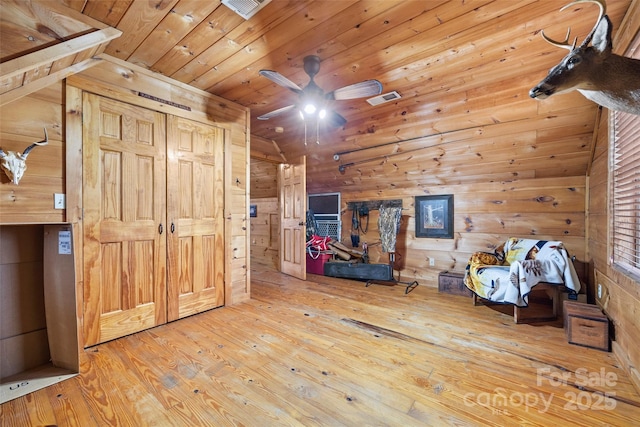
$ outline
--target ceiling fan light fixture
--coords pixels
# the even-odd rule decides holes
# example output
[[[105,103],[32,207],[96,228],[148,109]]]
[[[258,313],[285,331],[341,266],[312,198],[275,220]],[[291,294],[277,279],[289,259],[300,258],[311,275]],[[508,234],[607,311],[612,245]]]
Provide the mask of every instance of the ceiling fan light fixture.
[[[311,123],[315,122],[317,134],[320,119],[326,119],[328,127],[342,128],[348,121],[333,109],[327,109],[331,101],[347,100],[379,95],[382,91],[382,84],[377,80],[367,80],[357,83],[348,85],[325,94],[323,90],[315,83],[314,78],[320,68],[320,57],[313,55],[309,55],[303,58],[305,72],[309,77],[309,84],[302,88],[276,71],[263,69],[259,71],[260,75],[267,78],[273,82],[296,93],[300,99],[298,103],[263,114],[257,119],[266,120],[286,112],[292,109],[296,109],[301,118],[305,123],[305,130],[307,120]]]
[[[304,107],[304,112],[309,115],[313,115],[316,111],[317,110],[314,104],[310,103],[307,103]]]

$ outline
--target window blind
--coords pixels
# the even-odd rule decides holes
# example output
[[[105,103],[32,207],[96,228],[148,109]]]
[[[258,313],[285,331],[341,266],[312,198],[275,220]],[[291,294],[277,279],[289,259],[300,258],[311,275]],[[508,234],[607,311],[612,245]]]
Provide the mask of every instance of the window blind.
[[[613,111],[613,145],[612,172],[613,184],[612,213],[613,263],[640,277],[640,116],[621,112]]]

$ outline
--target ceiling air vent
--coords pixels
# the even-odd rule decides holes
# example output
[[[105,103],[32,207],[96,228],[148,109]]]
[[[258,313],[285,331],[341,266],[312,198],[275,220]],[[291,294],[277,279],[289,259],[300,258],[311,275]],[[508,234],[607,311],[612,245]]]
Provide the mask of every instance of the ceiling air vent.
[[[378,95],[378,96],[367,99],[367,102],[372,105],[377,105],[401,98],[400,94],[395,91],[384,94]]]
[[[247,20],[255,14],[261,9],[268,4],[272,0],[222,0],[222,4],[226,5],[228,7],[246,20]]]

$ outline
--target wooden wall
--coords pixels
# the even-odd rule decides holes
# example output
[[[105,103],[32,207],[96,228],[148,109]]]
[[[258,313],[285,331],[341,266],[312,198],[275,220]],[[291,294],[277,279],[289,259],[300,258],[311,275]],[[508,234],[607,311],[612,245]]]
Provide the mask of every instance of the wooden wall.
[[[589,190],[588,211],[588,254],[595,276],[594,286],[602,285],[602,298],[596,298],[614,325],[614,339],[612,348],[629,373],[636,386],[640,390],[640,335],[640,283],[637,278],[633,278],[611,265],[609,231],[610,220],[609,211],[609,194],[610,190],[609,173],[609,157],[610,141],[609,114],[605,108],[598,124],[593,162],[588,175]],[[640,36],[640,2],[633,2],[628,14],[629,19],[625,21],[626,28],[620,32],[621,36],[614,41],[615,50],[621,54],[631,51],[635,52],[635,58],[639,58]]]
[[[261,264],[275,269],[279,269],[279,247],[280,219],[278,197],[268,197],[266,198],[252,198],[250,204],[256,206],[257,210],[257,216],[250,219],[251,253],[251,262]]]
[[[595,275],[595,286],[602,285],[602,298],[597,298],[597,302],[603,307],[613,324],[614,339],[612,348],[629,373],[637,388],[640,389],[640,324],[640,283],[637,278],[633,278],[611,265],[610,259],[609,228],[611,218],[609,216],[609,157],[610,141],[609,114],[605,108],[598,123],[593,161],[589,172],[588,235],[588,256]],[[627,14],[630,18],[624,22],[625,27],[619,32],[620,36],[614,40],[614,49],[617,53],[627,55],[631,52],[635,52],[634,58],[638,58],[640,43],[640,2],[636,1],[631,6]]]
[[[279,212],[277,173],[278,163],[264,155],[259,148],[266,143],[268,149],[272,148],[271,142],[252,137],[251,142],[250,189],[250,205],[257,205],[257,217],[250,219],[251,261],[274,268],[279,270],[279,223],[280,219]]]
[[[252,157],[250,170],[251,178],[251,185],[250,190],[251,198],[269,198],[278,196],[277,171],[278,163],[263,160]],[[254,137],[250,143],[254,144]]]
[[[602,298],[596,298],[614,325],[614,335],[613,350],[630,373],[637,387],[640,387],[640,348],[638,344],[640,338],[640,283],[612,265],[610,261],[609,228],[609,189],[608,170],[609,160],[608,151],[609,140],[608,113],[604,113],[600,125],[594,161],[589,180],[589,203],[588,256],[595,272],[595,286],[601,285],[602,289]]]
[[[342,243],[351,247],[351,225],[352,211],[346,209],[349,202],[402,199],[403,211],[401,229],[397,242],[396,265],[403,278],[418,280],[421,285],[436,287],[438,274],[442,271],[464,272],[469,256],[476,251],[491,251],[509,237],[532,238],[563,241],[571,254],[586,262],[585,223],[586,179],[582,176],[560,178],[547,178],[451,185],[431,186],[427,192],[422,188],[408,188],[391,191],[360,191],[356,188],[351,191],[341,193],[342,205]],[[439,194],[454,194],[454,239],[415,238],[415,196]],[[271,262],[264,259],[266,244],[265,208],[270,213],[277,213],[277,198],[261,199],[252,186],[251,204],[258,204],[258,217],[256,223],[252,218],[252,259],[260,263]],[[367,234],[360,234],[360,241],[369,243],[370,260],[374,263],[388,263],[388,254],[381,252],[377,221],[379,212],[371,210]],[[275,168],[269,173],[264,161],[251,158],[252,185],[257,181],[253,174],[260,175],[260,182],[276,180]]]
[[[251,262],[263,265],[276,269],[280,269],[280,218],[278,196],[278,181],[277,176],[278,162],[286,162],[286,158],[282,154],[274,141],[251,135],[250,184],[250,204],[257,206],[257,217],[250,219]]]
[[[401,269],[403,279],[417,280],[424,286],[437,286],[437,276],[442,271],[464,272],[469,256],[476,251],[491,251],[509,237],[520,237],[563,241],[571,254],[581,260],[585,260],[585,177],[575,177],[533,179],[431,187],[429,192],[407,189],[381,194],[377,192],[342,192],[343,210],[349,202],[359,201],[401,199],[403,207],[401,228],[396,247],[396,267]],[[415,236],[415,196],[452,194],[454,198],[454,239],[419,238]],[[377,223],[378,211],[370,211],[369,232],[360,235],[360,242],[368,242],[371,262],[388,263],[388,254],[381,252]],[[342,242],[351,247],[351,211],[342,211]]]
[[[65,145],[63,139],[63,84],[59,82],[47,88],[12,102],[0,109],[0,146],[5,152],[10,150],[21,152],[32,143],[44,139],[44,128],[46,127],[49,138],[49,145],[37,147],[29,154],[27,161],[27,169],[18,186],[12,184],[4,172],[0,170],[0,223],[49,222],[64,222],[66,211],[54,209],[54,193],[65,193]]]

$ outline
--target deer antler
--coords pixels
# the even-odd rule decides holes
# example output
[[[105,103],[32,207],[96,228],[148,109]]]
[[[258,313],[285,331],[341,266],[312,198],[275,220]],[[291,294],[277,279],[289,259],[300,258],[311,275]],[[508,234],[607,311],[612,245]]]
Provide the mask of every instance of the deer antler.
[[[569,44],[568,42],[571,30],[569,26],[565,39],[563,40],[565,41],[559,42],[552,39],[551,39],[544,34],[544,30],[541,31],[541,35],[545,41],[557,47],[566,49],[570,50],[570,51],[574,49],[577,43],[577,36],[574,40],[573,44]]]
[[[37,146],[48,145],[48,134],[45,126],[44,131],[46,139],[34,143],[27,147],[22,154],[18,152],[9,151],[6,153],[0,148],[0,165],[12,182],[17,186],[27,168],[26,160],[30,151]]]
[[[23,159],[26,159],[30,151],[37,146],[43,146],[48,144],[48,134],[45,126],[44,131],[45,135],[45,139],[41,141],[37,142],[35,142],[29,146],[23,151],[22,156]]]
[[[578,3],[594,3],[598,4],[600,11],[599,16],[594,26],[581,45],[581,46],[585,46],[589,44],[601,20],[606,13],[606,5],[605,0],[576,0],[564,6],[559,10],[562,11]],[[549,38],[541,30],[541,35],[543,39],[554,46],[570,50],[574,50],[577,43],[577,36],[572,45],[568,43],[571,29],[569,28],[564,41],[559,42]]]

